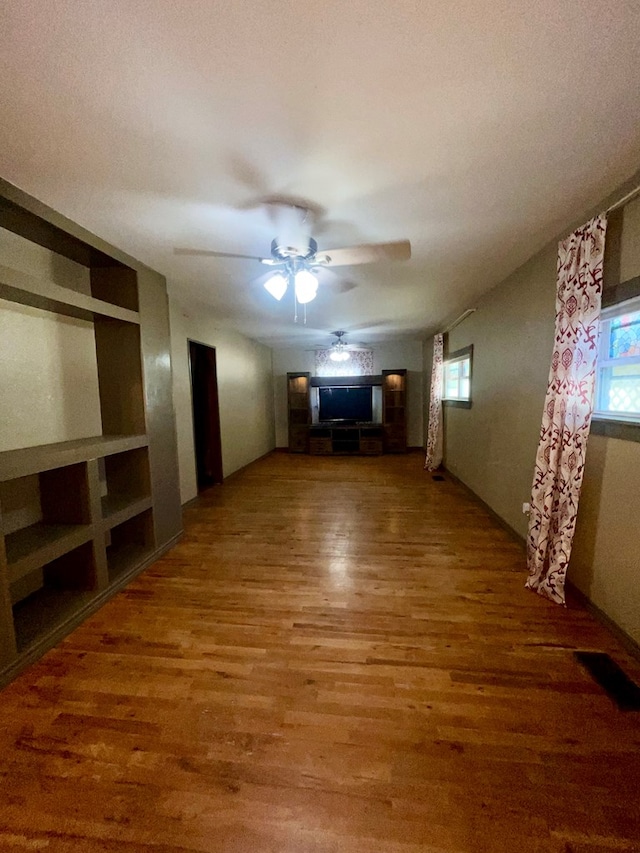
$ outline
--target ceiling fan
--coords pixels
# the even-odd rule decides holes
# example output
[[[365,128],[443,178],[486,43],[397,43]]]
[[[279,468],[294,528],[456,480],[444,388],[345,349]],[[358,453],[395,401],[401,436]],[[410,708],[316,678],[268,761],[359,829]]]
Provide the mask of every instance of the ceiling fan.
[[[361,351],[369,351],[372,349],[371,345],[360,341],[354,343],[346,341],[345,336],[350,333],[343,331],[335,331],[330,333],[336,339],[324,346],[316,346],[306,351],[316,353],[321,351],[326,353],[331,361],[336,362],[345,362],[349,360],[353,353]]]
[[[351,247],[318,251],[317,241],[310,236],[312,212],[307,208],[298,205],[279,203],[268,205],[278,234],[271,244],[270,257],[230,253],[204,249],[174,248],[174,254],[178,255],[249,259],[274,268],[274,272],[263,285],[275,300],[281,301],[290,285],[293,290],[296,309],[295,318],[297,322],[297,304],[305,305],[317,296],[318,283],[318,273],[321,269],[370,263],[380,261],[401,261],[411,258],[411,248],[409,240],[372,244],[365,244]]]
[[[343,362],[349,360],[351,351],[358,348],[347,343],[344,339],[344,335],[348,334],[344,331],[337,331],[330,333],[336,336],[336,340],[328,347],[329,357],[333,362]]]

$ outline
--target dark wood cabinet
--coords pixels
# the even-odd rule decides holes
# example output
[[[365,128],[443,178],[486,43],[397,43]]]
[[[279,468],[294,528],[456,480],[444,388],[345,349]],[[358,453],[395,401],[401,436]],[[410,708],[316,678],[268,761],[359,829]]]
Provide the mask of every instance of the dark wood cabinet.
[[[290,452],[304,453],[308,452],[309,444],[309,428],[311,419],[310,406],[310,373],[287,373],[288,424],[288,446]]]
[[[383,453],[383,431],[380,425],[362,425],[358,426],[346,425],[337,425],[335,426],[312,426],[310,430],[309,451],[311,455],[344,455],[348,454],[377,455]]]
[[[288,447],[290,452],[318,455],[344,455],[349,454],[372,455],[407,452],[407,402],[406,393],[407,369],[384,370],[381,374],[368,376],[312,377],[309,372],[287,373],[288,437]],[[334,387],[368,386],[372,389],[374,422],[338,421],[312,422],[312,394],[325,387]],[[317,407],[319,401],[315,398],[313,406]]]
[[[382,370],[382,386],[383,420],[385,452],[392,453],[402,453],[407,451],[407,373],[406,369]]]

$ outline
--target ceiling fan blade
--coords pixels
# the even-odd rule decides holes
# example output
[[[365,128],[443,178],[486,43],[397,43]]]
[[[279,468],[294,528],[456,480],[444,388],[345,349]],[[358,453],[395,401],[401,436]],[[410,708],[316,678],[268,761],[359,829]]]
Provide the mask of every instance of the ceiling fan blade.
[[[316,261],[331,266],[355,265],[383,261],[397,261],[408,260],[411,256],[411,245],[409,239],[387,243],[367,244],[351,247],[317,252]]]
[[[357,282],[344,278],[335,271],[324,265],[313,270],[315,274],[319,275],[321,286],[328,286],[336,292],[340,294],[348,292],[357,287]]]
[[[188,256],[216,257],[246,259],[255,260],[269,264],[273,263],[273,259],[269,258],[264,258],[257,256],[252,256],[241,254],[229,253],[210,250],[206,250],[175,247],[173,251],[175,255]]]

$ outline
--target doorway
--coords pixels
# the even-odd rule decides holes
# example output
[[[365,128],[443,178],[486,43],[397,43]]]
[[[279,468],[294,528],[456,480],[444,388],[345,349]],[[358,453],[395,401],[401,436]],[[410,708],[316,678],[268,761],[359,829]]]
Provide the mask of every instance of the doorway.
[[[221,440],[216,360],[216,353],[214,348],[189,340],[189,348],[194,438],[197,480],[198,492],[223,481]]]

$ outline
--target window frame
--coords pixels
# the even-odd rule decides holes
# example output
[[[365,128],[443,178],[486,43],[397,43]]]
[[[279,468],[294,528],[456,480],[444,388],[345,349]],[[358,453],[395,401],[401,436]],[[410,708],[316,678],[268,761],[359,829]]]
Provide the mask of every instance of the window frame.
[[[448,354],[443,360],[442,371],[443,369],[442,384],[442,401],[444,405],[452,407],[469,409],[472,405],[473,358],[473,344],[472,344]],[[445,396],[446,382],[446,373],[447,365],[457,362],[461,362],[468,359],[469,363],[469,397],[449,398]]]
[[[640,276],[613,288],[603,291],[600,323],[594,394],[594,405],[590,433],[622,440],[640,442],[640,414],[616,413],[599,408],[602,389],[600,372],[603,367],[621,363],[628,364],[634,363],[629,358],[637,359],[637,356],[615,359],[608,358],[607,347],[609,343],[609,322],[621,313],[640,311]]]
[[[640,413],[616,412],[600,407],[605,389],[602,380],[602,372],[610,367],[640,365],[640,355],[611,358],[609,352],[611,325],[612,321],[622,314],[640,312],[640,296],[603,309],[601,313],[596,368],[596,381],[593,416],[599,419],[603,419],[626,423],[640,424]]]

